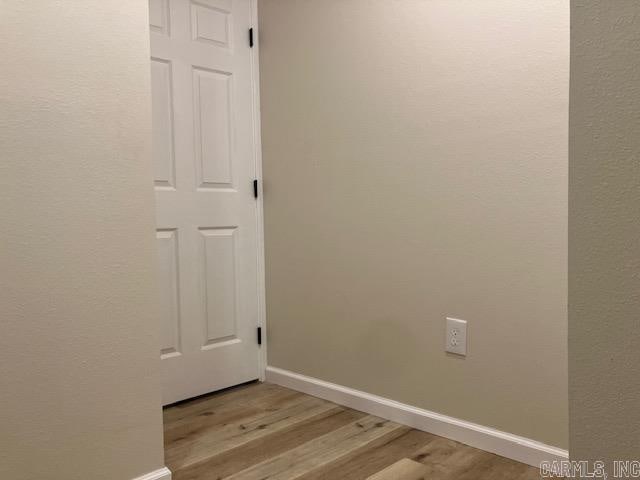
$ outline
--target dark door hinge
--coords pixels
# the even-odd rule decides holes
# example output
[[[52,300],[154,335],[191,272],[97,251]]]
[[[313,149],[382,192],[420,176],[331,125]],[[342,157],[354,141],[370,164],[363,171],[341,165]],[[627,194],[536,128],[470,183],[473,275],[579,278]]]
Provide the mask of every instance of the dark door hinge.
[[[253,181],[253,190],[254,198],[258,199],[258,181],[259,180],[255,179]]]
[[[251,49],[254,45],[254,33],[253,28],[249,28],[249,45]]]
[[[257,327],[257,341],[258,345],[262,345],[262,327]]]

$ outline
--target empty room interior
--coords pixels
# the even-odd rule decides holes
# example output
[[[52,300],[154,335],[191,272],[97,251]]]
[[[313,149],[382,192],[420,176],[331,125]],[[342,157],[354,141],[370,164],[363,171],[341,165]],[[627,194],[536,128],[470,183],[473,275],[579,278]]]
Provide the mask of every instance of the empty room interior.
[[[640,478],[640,470],[640,66],[640,1],[626,0],[7,0],[0,2],[1,285],[0,290],[0,480],[530,480],[544,478]]]

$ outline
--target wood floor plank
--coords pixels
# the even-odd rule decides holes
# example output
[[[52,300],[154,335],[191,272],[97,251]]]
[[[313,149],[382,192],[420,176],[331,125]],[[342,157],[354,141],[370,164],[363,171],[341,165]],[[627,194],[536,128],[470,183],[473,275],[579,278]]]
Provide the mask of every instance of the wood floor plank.
[[[543,478],[541,474],[540,469],[528,466],[525,465],[526,469],[516,480],[540,480]],[[565,477],[557,477],[557,480]]]
[[[426,480],[427,468],[422,464],[406,458],[395,463],[381,471],[367,478],[367,480]]]
[[[422,463],[428,467],[428,478],[431,480],[454,480],[462,479],[469,472],[473,472],[476,466],[483,462],[487,453],[477,449],[441,437],[437,437],[421,449],[413,453],[409,458],[415,461]]]
[[[208,432],[207,435],[191,435],[176,440],[165,449],[165,461],[169,468],[182,468],[197,463],[220,453],[287,427],[298,422],[335,408],[335,405],[320,399],[308,396],[293,404],[286,404],[282,407],[270,412],[263,412],[259,414],[245,419],[241,422],[236,422],[222,425],[218,428]]]
[[[300,446],[284,454],[254,466],[228,478],[232,480],[296,480],[307,472],[336,460],[354,450],[365,447],[372,441],[383,439],[386,435],[399,435],[408,428],[380,418],[371,416],[367,416],[359,420]]]
[[[241,405],[245,402],[259,398],[272,392],[282,392],[282,387],[267,383],[251,383],[194,399],[187,402],[181,402],[163,409],[163,419],[165,428],[169,427],[175,422],[190,416],[230,403],[237,405]]]
[[[364,413],[342,407],[336,406],[335,408],[311,418],[292,425],[288,428],[275,432],[214,456],[200,463],[181,469],[173,470],[173,480],[218,480],[229,476],[271,458],[278,456],[307,442],[344,426],[367,415]]]
[[[272,384],[256,383],[228,390],[169,407],[164,410],[165,430],[165,462],[173,472],[174,480],[416,480],[539,480],[538,469],[440,437],[416,430]]]
[[[334,480],[338,479],[345,480],[362,480],[396,462],[418,450],[437,437],[428,433],[408,428],[406,432],[397,437],[388,439],[382,443],[360,451],[353,455],[345,456],[321,468],[316,469],[302,476],[299,480]]]
[[[437,436],[435,441],[429,444],[409,457],[428,466],[427,477],[431,480],[517,480],[525,474],[538,475],[538,470],[534,468],[512,460]]]
[[[259,395],[239,401],[226,402],[218,405],[204,404],[200,408],[174,421],[165,427],[164,438],[165,444],[170,446],[181,439],[189,437],[193,438],[197,436],[206,437],[208,432],[222,425],[240,422],[280,409],[287,405],[304,401],[308,396],[287,389],[278,389],[270,391],[264,391]]]
[[[474,465],[472,469],[459,476],[460,480],[517,480],[532,470],[536,471],[536,469],[518,462],[486,452],[483,452],[482,460]]]

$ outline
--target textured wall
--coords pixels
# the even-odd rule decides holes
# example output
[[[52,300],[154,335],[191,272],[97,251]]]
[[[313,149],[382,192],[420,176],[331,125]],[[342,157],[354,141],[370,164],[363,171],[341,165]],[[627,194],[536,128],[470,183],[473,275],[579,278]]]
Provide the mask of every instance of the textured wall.
[[[260,0],[261,93],[265,183],[267,290],[270,364],[556,445],[567,446],[566,290],[567,274],[567,138],[569,46],[569,2],[554,0],[524,2],[508,0],[459,1],[445,0]],[[468,357],[464,361],[444,354],[444,316],[462,317],[470,322]]]
[[[147,0],[0,2],[0,55],[3,71],[0,77],[0,273],[0,478],[15,480],[127,480],[163,466],[158,352],[154,321],[154,226],[150,154],[150,113]]]
[[[640,276],[640,116],[640,3],[632,0],[615,1],[572,1],[569,204],[569,325],[570,417],[570,446],[573,459],[607,460],[640,458],[640,383],[638,379],[640,360]]]

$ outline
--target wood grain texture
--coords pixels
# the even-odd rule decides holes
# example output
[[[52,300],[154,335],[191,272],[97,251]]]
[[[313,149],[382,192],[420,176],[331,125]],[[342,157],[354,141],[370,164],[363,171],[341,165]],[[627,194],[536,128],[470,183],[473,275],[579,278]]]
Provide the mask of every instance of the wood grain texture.
[[[227,390],[165,408],[165,459],[176,480],[418,480],[533,480],[541,478],[537,469],[464,445],[275,385],[256,383]]]
[[[367,480],[427,480],[428,476],[426,478],[427,468],[422,464],[406,458],[395,463],[381,471],[367,478]]]

